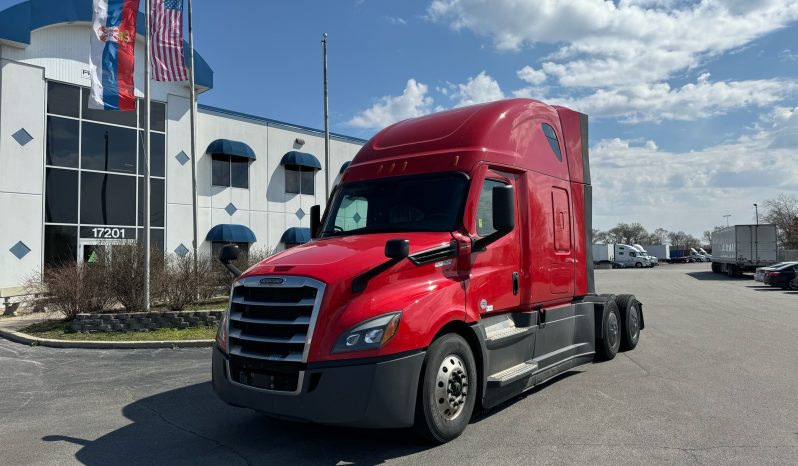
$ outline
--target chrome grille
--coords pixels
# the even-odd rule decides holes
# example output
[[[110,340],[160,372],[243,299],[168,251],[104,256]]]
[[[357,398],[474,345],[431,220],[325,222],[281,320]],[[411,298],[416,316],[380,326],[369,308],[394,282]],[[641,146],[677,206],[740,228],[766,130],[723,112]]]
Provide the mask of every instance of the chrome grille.
[[[314,328],[324,291],[324,284],[311,278],[291,276],[251,276],[240,280],[238,285],[233,289],[230,300],[229,329],[230,354],[238,356],[269,361],[306,362]]]

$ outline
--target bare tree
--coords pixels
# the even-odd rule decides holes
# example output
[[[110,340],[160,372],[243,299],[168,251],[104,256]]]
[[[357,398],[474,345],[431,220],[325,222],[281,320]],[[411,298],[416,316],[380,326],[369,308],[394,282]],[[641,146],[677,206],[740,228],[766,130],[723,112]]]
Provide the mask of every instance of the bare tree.
[[[609,233],[614,236],[617,243],[626,244],[633,244],[647,241],[649,237],[647,230],[639,223],[634,223],[628,224],[624,223],[620,223],[609,231]]]
[[[762,218],[767,222],[777,225],[779,244],[786,249],[798,249],[798,198],[785,194],[781,194],[775,198],[766,200],[764,204],[765,212]]]

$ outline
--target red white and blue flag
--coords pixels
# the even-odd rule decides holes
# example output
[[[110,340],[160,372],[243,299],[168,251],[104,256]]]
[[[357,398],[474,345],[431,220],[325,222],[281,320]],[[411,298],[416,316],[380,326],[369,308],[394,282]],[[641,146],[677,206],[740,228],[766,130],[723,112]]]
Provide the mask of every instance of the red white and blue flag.
[[[151,27],[152,71],[153,78],[157,81],[184,81],[189,79],[183,49],[183,0],[151,0],[150,23]]]
[[[135,111],[134,61],[136,37],[136,24],[140,0],[93,0],[93,31],[91,37],[91,47],[90,66],[92,85],[89,107],[94,109],[128,111]]]

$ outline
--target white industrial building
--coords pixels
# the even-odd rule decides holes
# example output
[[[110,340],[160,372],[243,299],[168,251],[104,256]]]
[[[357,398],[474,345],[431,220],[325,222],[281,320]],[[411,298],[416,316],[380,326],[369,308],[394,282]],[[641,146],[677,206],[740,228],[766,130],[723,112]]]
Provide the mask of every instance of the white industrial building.
[[[99,242],[133,240],[142,234],[142,173],[143,117],[134,113],[105,112],[88,109],[91,0],[30,0],[0,11],[0,289],[12,287],[41,267],[64,260],[84,260]],[[325,175],[332,185],[346,162],[352,159],[365,140],[332,134],[329,167],[324,166],[324,135],[320,130],[200,105],[197,123],[198,230],[200,253],[210,253],[216,242],[240,242],[250,247],[279,249],[307,240],[310,206],[325,203]],[[191,250],[193,237],[189,94],[188,84],[152,82],[152,242],[170,253],[185,254]],[[144,55],[143,16],[139,14],[136,73],[137,96],[143,96]],[[195,53],[198,92],[212,91],[214,73],[199,54]]]

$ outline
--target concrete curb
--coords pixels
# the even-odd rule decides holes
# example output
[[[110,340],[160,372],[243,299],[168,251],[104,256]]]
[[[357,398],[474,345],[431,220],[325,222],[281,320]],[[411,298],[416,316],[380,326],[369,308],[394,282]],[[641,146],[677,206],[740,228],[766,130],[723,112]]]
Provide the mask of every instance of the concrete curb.
[[[0,329],[0,336],[11,341],[32,346],[40,346],[56,348],[106,349],[146,349],[169,348],[188,348],[211,347],[215,340],[190,340],[168,341],[79,341],[47,339],[35,337],[22,333],[10,330]]]

